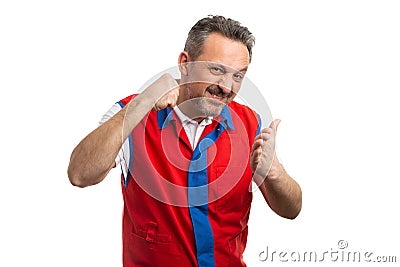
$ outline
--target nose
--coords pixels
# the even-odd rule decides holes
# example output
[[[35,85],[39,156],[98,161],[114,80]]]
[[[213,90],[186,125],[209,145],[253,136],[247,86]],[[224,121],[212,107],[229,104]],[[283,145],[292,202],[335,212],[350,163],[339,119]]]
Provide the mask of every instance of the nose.
[[[222,90],[224,94],[229,94],[233,89],[233,81],[232,79],[228,77],[224,77],[219,81],[218,85]],[[226,76],[228,76],[227,74]]]

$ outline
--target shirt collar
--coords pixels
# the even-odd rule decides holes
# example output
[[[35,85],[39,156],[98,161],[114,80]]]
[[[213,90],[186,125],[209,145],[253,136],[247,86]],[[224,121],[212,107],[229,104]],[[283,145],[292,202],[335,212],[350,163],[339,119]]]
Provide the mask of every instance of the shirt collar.
[[[174,121],[170,108],[164,108],[166,109],[158,110],[157,113],[158,126],[160,130],[165,128],[167,126],[173,121]]]
[[[180,120],[182,124],[188,123],[199,124],[208,125],[212,123],[212,121],[213,117],[211,116],[207,117],[200,123],[190,118],[185,114],[184,114],[177,105],[176,107],[175,105],[174,110],[177,116]]]
[[[230,111],[228,105],[225,105],[221,112],[219,116],[221,117],[221,123],[225,124],[225,126],[228,126],[231,130],[235,130],[235,127],[234,127]]]
[[[157,111],[157,114],[158,126],[160,130],[165,128],[167,126],[173,121],[175,120],[172,115],[171,108],[166,108],[161,110]],[[232,130],[235,130],[232,119],[230,111],[228,107],[228,105],[225,105],[220,114],[221,121],[220,122],[223,126],[228,127]],[[188,117],[177,107],[175,107],[174,110],[176,114],[181,121],[183,123],[189,121],[193,121]],[[206,123],[210,122],[212,121],[212,117],[207,117],[206,119]]]

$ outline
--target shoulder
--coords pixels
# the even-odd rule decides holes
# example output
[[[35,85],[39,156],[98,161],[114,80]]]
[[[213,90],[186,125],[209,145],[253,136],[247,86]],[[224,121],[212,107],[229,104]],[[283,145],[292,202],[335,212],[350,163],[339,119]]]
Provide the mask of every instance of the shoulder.
[[[126,97],[114,103],[108,111],[104,114],[99,123],[102,124],[111,118],[116,114],[130,102],[137,94],[133,94],[131,95]]]
[[[251,121],[253,121],[258,124],[259,116],[256,111],[255,111],[248,106],[237,102],[236,101],[232,101],[232,102],[228,104],[229,109],[233,111],[243,120],[243,119]]]
[[[133,94],[131,95],[126,97],[122,99],[115,103],[119,105],[120,105],[121,109],[122,108],[130,102],[133,98],[137,96],[137,94]]]
[[[250,138],[252,135],[253,137],[259,133],[261,125],[261,121],[260,117],[257,112],[248,106],[237,102],[235,100],[228,104],[228,105],[234,125],[242,125],[246,128]]]

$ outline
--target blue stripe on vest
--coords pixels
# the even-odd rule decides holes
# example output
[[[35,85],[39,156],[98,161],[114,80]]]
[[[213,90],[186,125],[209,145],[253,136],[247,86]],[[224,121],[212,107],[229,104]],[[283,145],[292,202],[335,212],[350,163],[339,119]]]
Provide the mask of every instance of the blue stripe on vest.
[[[131,175],[131,171],[133,166],[133,145],[132,134],[130,134],[128,138],[129,142],[129,154],[130,152],[129,160],[128,173],[124,184],[124,188],[126,189],[129,179]]]
[[[258,114],[257,113],[258,125],[255,137],[256,137],[260,134],[262,121],[260,115]]]
[[[215,266],[214,255],[214,239],[209,219],[208,218],[208,190],[207,159],[207,150],[218,138],[225,129],[226,127],[224,122],[221,122],[215,129],[201,140],[195,149],[190,163],[188,177],[188,201],[190,214],[195,236],[197,260],[199,267],[210,267]]]
[[[116,104],[117,104],[122,108],[124,108],[124,104],[120,101],[116,102]]]

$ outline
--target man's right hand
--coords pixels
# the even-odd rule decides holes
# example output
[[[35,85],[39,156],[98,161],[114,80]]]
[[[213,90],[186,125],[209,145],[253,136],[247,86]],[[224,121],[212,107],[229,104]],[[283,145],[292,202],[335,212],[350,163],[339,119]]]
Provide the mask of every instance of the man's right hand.
[[[166,73],[167,74],[164,74],[157,80],[153,83],[157,87],[165,89],[164,91],[153,106],[153,110],[160,110],[168,107],[172,108],[176,105],[179,94],[179,85],[175,79],[170,74]]]

